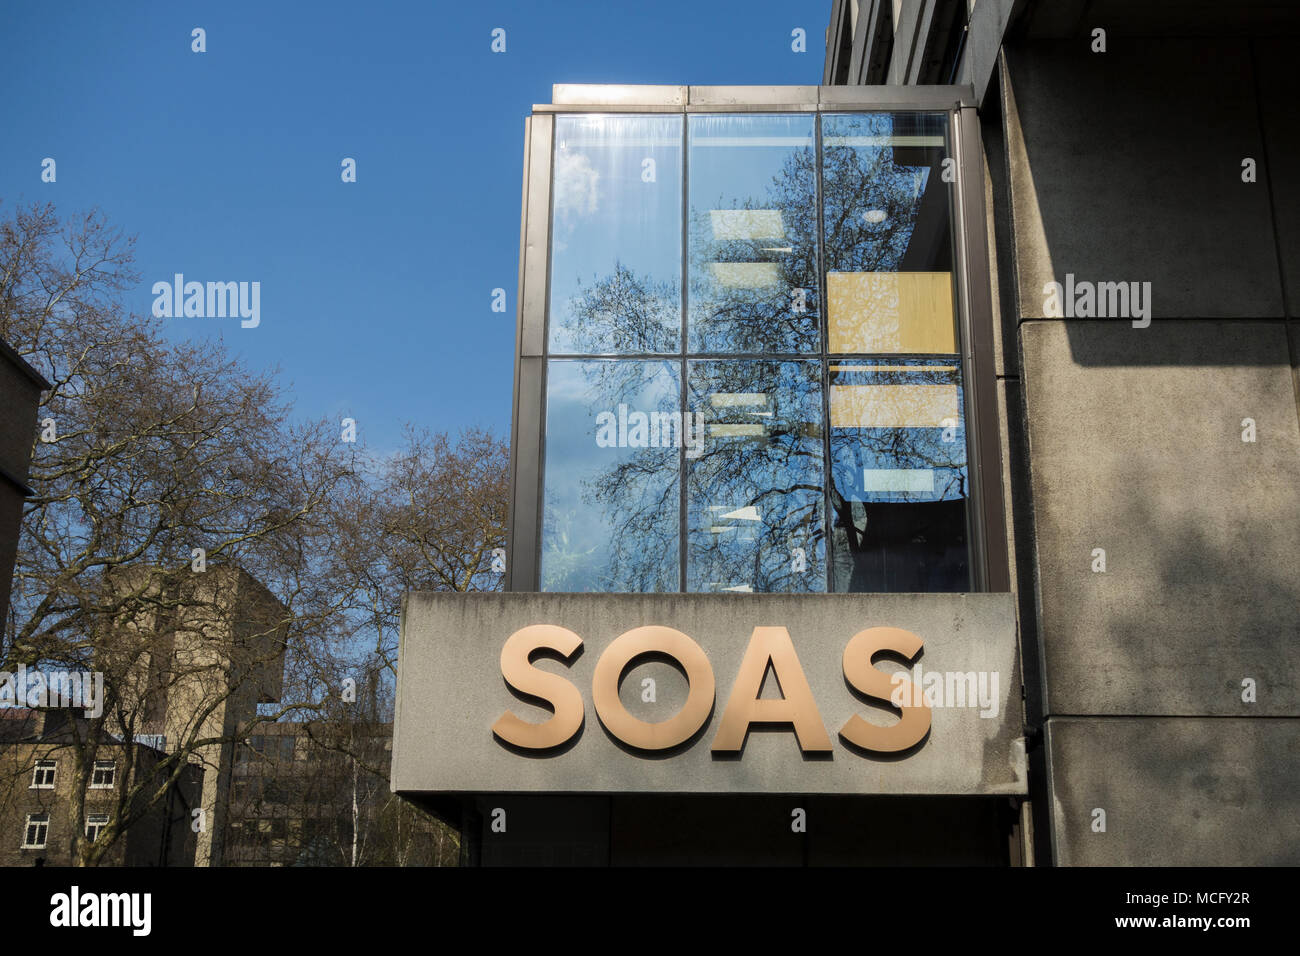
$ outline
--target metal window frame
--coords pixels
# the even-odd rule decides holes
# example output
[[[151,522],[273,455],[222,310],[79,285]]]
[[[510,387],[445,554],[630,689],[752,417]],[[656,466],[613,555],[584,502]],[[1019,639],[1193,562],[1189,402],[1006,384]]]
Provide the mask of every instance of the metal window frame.
[[[974,90],[970,85],[845,87],[555,85],[552,104],[536,104],[525,124],[517,325],[512,416],[506,590],[528,592],[539,590],[545,445],[546,368],[549,358],[598,358],[602,356],[548,355],[546,347],[549,299],[549,268],[555,116],[571,113],[684,114],[697,113],[812,113],[820,151],[820,114],[840,112],[946,112],[957,173],[952,202],[955,286],[958,307],[970,495],[967,511],[971,591],[1009,591],[1009,575],[993,358],[993,318],[984,204],[982,153]],[[707,356],[691,354],[684,330],[681,351],[675,355],[616,356],[681,361],[684,391],[687,362]],[[710,355],[711,359],[782,359],[777,353]],[[679,588],[685,588],[686,538],[679,534]],[[824,507],[823,518],[828,582],[830,571],[830,512]],[[825,311],[824,266],[819,252],[819,307]],[[790,359],[822,359],[825,378],[825,335],[820,356],[790,355]],[[682,174],[683,203],[688,201],[689,183]],[[682,162],[686,166],[688,143],[684,135]],[[687,494],[682,469],[679,496]],[[679,512],[679,522],[686,522],[684,506]]]

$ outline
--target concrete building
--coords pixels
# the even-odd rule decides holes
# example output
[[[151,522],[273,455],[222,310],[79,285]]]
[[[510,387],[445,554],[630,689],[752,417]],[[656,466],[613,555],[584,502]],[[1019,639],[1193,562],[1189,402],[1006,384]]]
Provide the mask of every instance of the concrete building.
[[[880,0],[833,5],[822,87],[559,86],[526,122],[507,595],[410,595],[403,620],[392,787],[462,826],[468,863],[737,863],[1238,864],[1300,862],[1296,691],[1300,506],[1290,484],[1300,460],[1295,301],[1300,230],[1290,106],[1298,85],[1281,67],[1300,9],[1271,3],[1208,4]]]
[[[1025,666],[1033,798],[1039,862],[1062,864],[1300,864],[1300,813],[1294,783],[1300,776],[1300,602],[1297,598],[1300,528],[1297,345],[1300,340],[1300,164],[1295,117],[1300,84],[1288,62],[1300,30],[1300,4],[1266,2],[1196,3],[1012,0],[837,0],[832,5],[824,81],[831,85],[967,83],[978,111],[994,312],[993,342],[1012,578]]]
[[[224,861],[223,842],[227,831],[228,796],[235,759],[236,741],[257,718],[259,704],[279,701],[283,688],[288,611],[266,587],[241,568],[219,564],[197,574],[187,569],[174,574],[133,568],[117,575],[113,586],[147,595],[143,613],[119,625],[119,632],[100,641],[99,652],[124,644],[130,665],[109,675],[126,699],[140,702],[127,708],[139,721],[133,732],[156,738],[169,753],[184,749],[203,767],[203,824],[197,839],[196,866],[221,866]],[[195,744],[206,739],[217,739],[219,743]]]
[[[0,406],[6,410],[0,418],[0,621],[7,617],[24,500],[32,493],[26,482],[36,430],[36,413],[40,403],[41,392],[50,388],[50,384],[5,342],[0,339]]]
[[[527,121],[507,594],[409,596],[404,616],[394,747],[393,789],[459,822],[469,863],[1024,863],[1030,855],[1021,669],[1007,568],[992,363],[966,345],[992,339],[986,261],[961,224],[982,220],[977,119],[968,90],[561,86]]]

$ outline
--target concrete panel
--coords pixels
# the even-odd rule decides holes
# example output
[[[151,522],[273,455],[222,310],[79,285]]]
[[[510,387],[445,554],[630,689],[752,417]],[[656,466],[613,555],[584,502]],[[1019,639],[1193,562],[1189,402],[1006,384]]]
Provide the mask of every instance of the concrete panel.
[[[1077,280],[1151,282],[1154,318],[1279,317],[1284,310],[1267,191],[1240,180],[1241,157],[1262,155],[1250,52],[1246,41],[1140,40],[1113,44],[1105,54],[1093,54],[1081,45],[1045,42],[1006,48],[1011,88],[1008,147],[1021,318],[1046,317],[1043,286],[1073,273]]]
[[[1016,0],[978,0],[970,12],[966,40],[958,75],[960,82],[972,84],[979,105],[983,104],[986,92],[998,68],[998,57]]]
[[[1048,722],[1046,736],[1052,795],[1052,832],[1055,862],[1061,865],[1180,866],[1300,865],[1300,796],[1294,784],[1300,777],[1300,720],[1184,718],[1053,718]],[[1105,832],[1093,831],[1094,810],[1105,811]]]
[[[980,112],[980,140],[984,155],[984,179],[983,186],[992,309],[992,331],[995,375],[1018,375],[1019,364],[1016,330],[1018,324],[1013,267],[1015,257],[1013,249],[1007,179],[1007,153],[999,103]]]
[[[894,44],[888,68],[888,83],[901,85],[906,84],[911,71],[912,62],[917,53],[917,47],[923,44],[923,38],[918,37],[921,21],[923,17],[925,4],[934,0],[912,0],[902,3],[895,0],[894,7]]]
[[[1025,771],[1012,599],[1010,594],[749,595],[469,594],[411,593],[404,611],[391,784],[395,791],[413,793],[835,793],[1024,794]],[[648,754],[628,748],[609,733],[593,708],[591,686],[597,660],[614,638],[629,629],[653,624],[675,628],[690,636],[708,655],[716,687],[713,710],[695,737],[671,751]],[[866,703],[848,688],[842,669],[843,650],[853,634],[873,626],[893,626],[913,632],[926,642],[911,672],[985,674],[988,710],[951,700],[933,708],[930,735],[902,754],[872,754],[848,747],[837,733],[854,714],[882,727],[896,723],[895,711]],[[739,756],[710,751],[755,625],[787,627],[833,748],[828,755],[805,755],[788,727],[754,726]],[[507,710],[534,724],[548,719],[551,711],[516,698],[502,679],[499,662],[504,640],[524,626],[545,623],[568,628],[584,640],[574,660],[540,659],[537,667],[565,676],[583,696],[586,722],[567,745],[541,755],[509,748],[492,735],[492,726]],[[656,723],[681,709],[689,685],[662,663],[634,663],[625,673],[620,695],[626,709],[639,720]],[[639,692],[646,675],[657,679],[657,701],[643,705]],[[874,666],[890,675],[904,670],[903,662],[882,657]],[[782,696],[770,678],[763,696]]]
[[[1268,156],[1256,183],[1271,190],[1274,222],[1288,310],[1290,317],[1300,317],[1300,126],[1296,117],[1300,89],[1295,70],[1296,38],[1253,41],[1255,60],[1259,73],[1260,110]]]
[[[1022,477],[1024,466],[1019,457],[1024,444],[1020,384],[1018,379],[1000,379],[997,383],[998,436],[1007,551],[1009,555],[1010,585],[1012,593],[1029,600],[1034,596],[1032,578],[1024,581],[1025,592],[1021,588],[1021,575],[1032,568],[1032,535],[1033,531],[1031,499]],[[1022,615],[1028,610],[1032,613],[1032,605],[1025,606],[1022,600],[1019,607]],[[1025,648],[1023,653],[1037,653],[1035,648]]]
[[[1049,714],[1300,715],[1300,579],[1295,575],[1300,546],[1300,498],[1295,492],[1300,436],[1283,322],[1168,321],[1137,331],[1125,322],[1030,322],[1021,326],[1023,368]],[[1244,678],[1257,681],[1257,703],[1241,701]],[[1093,572],[1093,548],[1105,550],[1106,572]],[[1257,441],[1242,442],[1242,422],[1254,419]]]

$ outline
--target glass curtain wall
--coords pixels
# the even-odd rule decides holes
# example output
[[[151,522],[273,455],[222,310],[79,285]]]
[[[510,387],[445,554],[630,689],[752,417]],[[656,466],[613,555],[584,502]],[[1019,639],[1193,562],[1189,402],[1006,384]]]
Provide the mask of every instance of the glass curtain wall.
[[[556,118],[553,168],[540,586],[543,591],[709,592],[962,591],[969,589],[967,470],[962,374],[953,288],[952,178],[946,113],[791,114],[562,115]]]

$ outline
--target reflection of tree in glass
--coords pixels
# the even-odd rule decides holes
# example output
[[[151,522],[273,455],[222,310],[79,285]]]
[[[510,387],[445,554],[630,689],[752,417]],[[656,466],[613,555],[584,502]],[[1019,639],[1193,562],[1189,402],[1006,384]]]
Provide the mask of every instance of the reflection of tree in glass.
[[[765,195],[731,203],[732,211],[774,212],[779,219],[781,236],[714,239],[713,209],[692,208],[690,216],[690,287],[692,351],[796,353],[818,350],[816,155],[812,147],[791,152]],[[921,198],[930,180],[930,165],[899,165],[893,146],[828,145],[823,148],[823,186],[826,265],[832,271],[889,272],[898,270],[916,225]],[[680,295],[675,283],[656,283],[618,265],[614,273],[586,287],[570,301],[564,324],[585,353],[675,350]],[[894,117],[889,114],[829,117],[827,138],[888,137],[894,129]],[[752,230],[777,218],[757,215],[731,220]],[[919,162],[935,163],[943,153],[938,146],[914,151]],[[765,264],[771,269],[727,269],[728,264]],[[724,284],[763,280],[758,286]]]
[[[561,350],[580,354],[677,352],[679,347],[680,329],[680,286],[675,282],[657,282],[649,278],[640,278],[618,262],[613,274],[589,286],[581,286],[557,318],[562,324],[571,345]]]
[[[648,448],[634,450],[629,459],[582,483],[584,499],[596,504],[614,528],[609,541],[608,589],[635,592],[677,591],[679,577],[677,564],[679,532],[677,518],[679,511],[677,472],[679,454],[677,448]]]
[[[678,448],[611,448],[620,460],[607,469],[580,481],[581,499],[590,510],[561,512],[552,496],[547,496],[543,537],[546,549],[544,590],[655,592],[678,590]],[[677,413],[680,406],[676,375],[668,371],[676,366],[663,362],[597,360],[575,363],[584,381],[583,392],[588,419],[593,422],[601,411],[616,413],[620,404],[626,404],[629,411]],[[582,537],[583,522],[606,524],[613,529],[599,565],[591,560],[598,549],[590,548],[579,554],[572,540]]]
[[[573,509],[561,510],[554,495],[549,493],[545,497],[542,541],[546,552],[542,561],[543,577],[541,587],[543,591],[557,592],[595,590],[587,579],[586,569],[598,549],[594,546],[580,551],[570,532],[581,516]]]
[[[825,259],[827,271],[898,272],[915,228],[922,197],[930,178],[931,165],[901,165],[895,161],[896,149],[892,146],[823,145],[823,216],[826,239]],[[895,132],[895,117],[889,114],[871,114],[860,116],[840,116],[825,119],[824,139],[833,143],[842,138],[889,137]],[[932,165],[943,157],[941,147],[914,148],[916,159]]]
[[[705,412],[709,420],[764,424],[762,436],[706,440],[703,456],[690,462],[691,588],[748,583],[757,591],[820,590],[824,587],[820,384],[791,371],[798,365],[767,362],[711,362],[698,390],[692,368],[692,409]],[[815,150],[792,151],[763,198],[733,203],[734,210],[779,212],[782,236],[715,239],[711,210],[693,208],[690,219],[691,351],[817,353],[819,328]],[[896,164],[893,146],[830,145],[822,150],[826,263],[829,270],[890,272],[899,269],[914,231],[931,166]],[[625,590],[656,590],[669,555],[676,554],[676,528],[662,516],[675,512],[677,450],[647,448],[586,482],[587,493],[614,525],[610,578]],[[672,324],[651,304],[672,301],[672,286],[657,288],[621,267],[574,298],[573,330],[597,351],[640,348]],[[939,428],[856,429],[833,439],[833,460],[862,467],[934,468],[945,483],[938,498],[965,496],[964,443],[943,444]],[[639,389],[643,376],[634,362],[590,363],[593,407],[612,408]],[[770,417],[745,416],[743,410],[722,415],[706,403],[708,392],[761,393],[771,396]],[[893,130],[893,116],[878,115],[834,118],[835,137],[888,136]],[[760,522],[736,520],[737,532],[712,533],[709,505],[756,509]],[[849,549],[857,551],[866,535],[865,519],[854,522],[852,503],[832,486],[832,506],[840,525],[854,529]],[[936,164],[943,151],[936,147],[913,151],[918,160]],[[771,267],[728,272],[713,265],[769,263]],[[806,571],[791,558],[795,547],[805,548]],[[929,380],[961,384],[956,371]],[[755,216],[739,222],[773,222]]]
[[[703,456],[687,463],[690,542],[690,589],[707,590],[748,586],[758,592],[817,591],[825,588],[822,566],[823,513],[821,399],[818,365],[810,362],[717,361],[692,363],[690,373],[690,407],[704,411],[711,425]],[[740,425],[754,434],[722,435],[713,425]],[[796,560],[795,548],[802,549],[801,560]]]
[[[714,217],[714,211],[724,208],[721,198],[708,209],[692,207],[690,215],[689,286],[691,349],[699,351],[736,352],[817,352],[819,347],[816,185],[815,150],[808,148],[790,153],[780,173],[774,177],[766,197],[732,202],[731,211],[749,211],[749,216]],[[752,235],[768,225],[774,236]],[[715,228],[723,224],[723,238],[716,238]],[[750,238],[733,238],[734,234],[749,232]],[[726,230],[727,223],[739,228]]]

